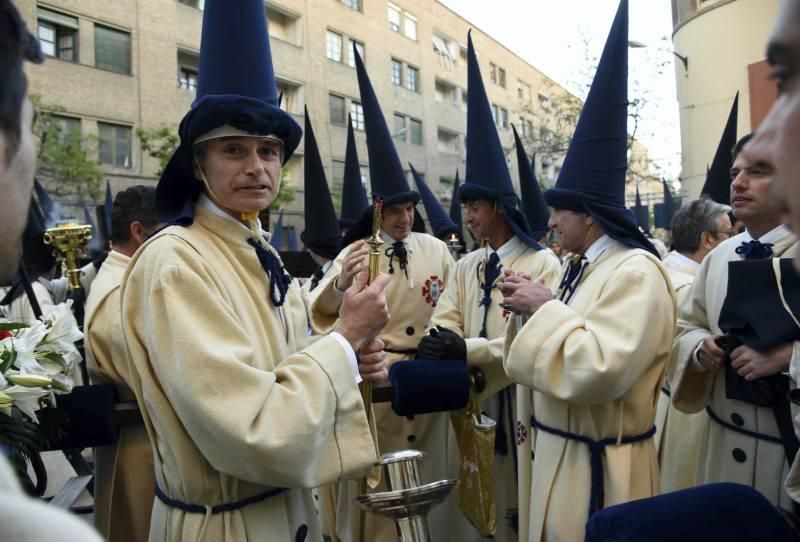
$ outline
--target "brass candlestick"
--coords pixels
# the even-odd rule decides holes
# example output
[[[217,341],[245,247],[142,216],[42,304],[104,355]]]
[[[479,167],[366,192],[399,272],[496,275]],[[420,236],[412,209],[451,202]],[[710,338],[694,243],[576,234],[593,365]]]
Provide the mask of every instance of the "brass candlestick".
[[[44,242],[54,248],[56,258],[62,265],[65,274],[68,278],[69,286],[71,290],[81,289],[80,276],[80,269],[78,265],[78,258],[81,251],[85,248],[92,236],[92,226],[67,223],[47,229],[43,236]]]
[[[454,260],[458,261],[460,254],[461,250],[463,249],[463,245],[461,245],[457,235],[453,233],[447,242],[448,248]]]
[[[369,248],[369,284],[374,281],[380,270],[380,262],[381,250],[384,243],[381,237],[383,199],[378,195],[374,201],[374,208],[372,230],[372,235],[365,240]],[[372,382],[364,381],[360,384],[362,398],[370,430],[376,450],[380,455],[377,429],[372,405],[373,401],[373,387]],[[375,470],[369,475],[359,480],[359,494],[366,494],[368,486],[376,488],[380,480],[380,470]],[[364,541],[366,526],[364,510],[358,510],[357,540]]]

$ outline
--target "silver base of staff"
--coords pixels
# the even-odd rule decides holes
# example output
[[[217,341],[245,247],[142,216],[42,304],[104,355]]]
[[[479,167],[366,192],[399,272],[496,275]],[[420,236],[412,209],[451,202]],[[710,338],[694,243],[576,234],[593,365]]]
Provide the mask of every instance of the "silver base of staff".
[[[406,450],[383,455],[376,464],[382,467],[389,491],[367,494],[357,497],[358,504],[365,510],[391,518],[395,523],[399,542],[429,542],[431,538],[427,517],[430,510],[445,500],[456,484],[456,480],[443,480],[421,485],[419,479],[418,462],[425,454],[415,450]]]

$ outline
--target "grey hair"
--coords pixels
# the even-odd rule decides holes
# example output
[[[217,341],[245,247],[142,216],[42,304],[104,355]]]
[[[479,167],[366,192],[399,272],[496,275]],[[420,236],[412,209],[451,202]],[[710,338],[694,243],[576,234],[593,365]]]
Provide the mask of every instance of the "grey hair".
[[[720,216],[730,212],[730,207],[716,202],[705,196],[682,207],[674,216],[672,222],[672,248],[681,253],[694,253],[700,248],[701,236],[704,231],[713,234],[719,233],[717,222]]]

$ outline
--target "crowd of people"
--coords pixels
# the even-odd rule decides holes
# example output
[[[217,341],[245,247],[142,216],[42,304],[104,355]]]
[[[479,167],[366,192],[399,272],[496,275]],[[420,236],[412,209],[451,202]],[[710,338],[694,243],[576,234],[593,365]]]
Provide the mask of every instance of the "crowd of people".
[[[456,180],[453,207],[447,213],[412,166],[417,190],[411,189],[360,52],[353,50],[365,125],[373,205],[362,187],[351,124],[348,134],[342,214],[335,211],[313,130],[313,112],[306,110],[304,130],[279,104],[262,0],[205,1],[197,97],[179,125],[180,143],[154,187],[134,186],[118,192],[110,210],[110,249],[104,261],[86,265],[85,344],[91,384],[111,383],[122,401],[137,402],[144,423],[123,426],[114,445],[95,449],[95,526],[24,495],[0,453],[0,540],[222,541],[390,541],[398,537],[392,520],[372,514],[360,525],[357,480],[367,476],[380,454],[412,448],[425,452],[419,475],[425,481],[457,479],[465,464],[447,410],[400,416],[386,403],[364,405],[362,384],[385,385],[391,368],[413,359],[425,362],[420,378],[445,380],[453,364],[480,376],[481,386],[471,390],[496,428],[490,480],[496,521],[487,537],[452,496],[429,514],[430,536],[435,541],[795,540],[800,534],[799,416],[793,421],[789,391],[797,387],[800,339],[797,236],[800,220],[800,188],[794,174],[800,152],[800,1],[784,0],[766,52],[780,91],[777,101],[759,129],[720,151],[729,157],[722,197],[688,201],[672,216],[670,252],[659,251],[626,207],[628,0],[621,0],[556,184],[542,194],[520,138],[516,137],[522,195],[516,193],[485,90],[475,45],[468,34],[467,166],[462,185]],[[0,285],[5,285],[2,314],[13,322],[35,319],[30,298],[16,280],[19,261],[32,271],[33,294],[44,311],[62,298],[65,287],[54,279],[55,262],[42,243],[42,195],[32,198],[36,166],[32,130],[34,119],[23,64],[44,59],[11,0],[0,1]],[[306,247],[319,269],[303,281],[289,275],[258,216],[278,193],[282,167],[304,139]],[[369,238],[380,203],[382,248],[371,277]],[[431,235],[416,208],[422,202]],[[368,492],[387,490],[384,479]],[[441,394],[456,393],[441,381]]]

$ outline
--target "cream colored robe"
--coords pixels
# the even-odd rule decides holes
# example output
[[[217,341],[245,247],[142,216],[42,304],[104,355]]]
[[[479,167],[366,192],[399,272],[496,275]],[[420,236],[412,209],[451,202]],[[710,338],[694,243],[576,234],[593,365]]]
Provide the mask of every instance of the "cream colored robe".
[[[517,335],[509,325],[506,341],[507,355],[503,365],[512,380],[533,390],[533,411],[538,421],[550,427],[585,436],[595,440],[644,434],[653,427],[656,403],[673,336],[676,316],[675,299],[666,271],[658,260],[648,252],[616,243],[604,251],[587,269],[569,305],[557,300],[546,303],[533,314]],[[520,512],[520,539],[529,541],[583,541],[590,499],[590,453],[586,444],[537,430],[531,443],[532,459],[520,462],[519,486],[530,489],[529,509]],[[659,489],[657,457],[652,438],[638,443],[606,447],[604,455],[605,506],[656,495]]]
[[[293,281],[282,309],[274,308],[269,298],[269,281],[247,239],[254,236],[241,225],[218,216],[198,205],[191,227],[167,227],[135,254],[122,285],[122,318],[133,385],[153,445],[157,483],[170,498],[207,507],[239,501],[275,487],[292,488],[284,493],[240,509],[215,515],[187,513],[154,500],[150,533],[150,541],[322,540],[309,488],[364,474],[376,458],[361,398],[345,348],[333,337],[323,337],[307,348],[307,322],[299,286]]]
[[[708,405],[722,419],[730,423],[740,422],[743,429],[779,437],[772,409],[726,398],[724,371],[699,372],[692,369],[691,363],[695,350],[704,338],[723,334],[718,325],[718,319],[727,291],[728,262],[741,258],[734,252],[744,239],[744,234],[740,234],[722,243],[706,256],[689,295],[681,305],[677,336],[673,348],[670,371],[673,406],[685,412],[702,412]],[[700,462],[697,475],[697,483],[732,482],[750,485],[767,497],[773,504],[788,507],[791,501],[782,486],[789,470],[782,445],[749,437],[725,428],[711,420],[701,439]],[[774,256],[785,255],[796,242],[796,237],[787,231],[773,246]],[[744,453],[744,462],[734,459],[734,451],[741,458]]]
[[[409,354],[387,353],[387,364],[414,358],[419,341],[426,334],[434,309],[447,291],[454,263],[445,243],[427,234],[413,233],[407,238],[408,262],[408,280],[395,258],[393,262],[394,272],[385,291],[390,320],[380,336],[388,350],[408,350]],[[457,466],[448,462],[456,456],[448,449],[456,442],[448,438],[452,430],[448,413],[435,413],[406,418],[395,415],[389,403],[374,404],[380,454],[406,449],[415,449],[425,452],[425,457],[420,463],[420,478],[425,483],[452,477]],[[343,260],[351,247],[344,247],[318,286],[310,293],[309,302],[312,327],[316,333],[327,333],[336,323],[342,295],[333,285],[341,272]],[[355,484],[347,484],[338,488],[336,499],[336,513],[337,537],[346,541],[356,516]],[[368,515],[365,540],[379,542],[396,540],[394,522],[380,516]],[[447,516],[443,506],[438,506],[429,516],[433,540],[447,540],[448,525]],[[389,245],[384,243],[380,263],[380,272],[388,273],[388,258],[384,254]],[[376,491],[386,491],[383,479]]]
[[[95,448],[95,525],[107,540],[125,542],[145,542],[148,538],[155,483],[152,448],[144,424],[120,427],[118,440],[114,445]],[[130,384],[131,378],[125,356],[125,342],[122,330],[120,284],[130,261],[129,257],[112,249],[99,270],[86,303],[85,342],[88,368],[92,382],[96,384],[112,384],[116,387],[120,401],[136,401]]]
[[[504,336],[509,312],[501,307],[503,296],[498,288],[493,289],[491,294],[492,300],[487,318],[487,338],[480,337],[485,309],[480,303],[484,292],[480,289],[488,256],[488,248],[471,252],[458,261],[453,280],[434,313],[431,325],[438,325],[451,330],[466,338],[468,363],[481,369],[487,377],[487,391],[483,394],[486,411],[494,420],[499,421],[497,392],[512,384],[502,367]],[[517,536],[505,517],[509,510],[517,508],[518,496],[514,459],[511,455],[503,456],[494,454],[493,476],[497,519],[496,540],[516,540]],[[527,274],[535,281],[544,280],[547,285],[555,288],[558,282],[561,264],[557,257],[548,249],[536,251],[520,241],[519,246],[502,264],[504,269]],[[461,541],[484,540],[459,511],[454,497],[447,501],[451,507],[453,539]],[[519,387],[512,396],[514,427],[519,425],[517,413],[524,410],[530,418],[530,390]],[[512,447],[508,454],[517,453],[516,447]],[[514,442],[518,442],[515,435],[510,435]],[[526,406],[520,408],[520,402]],[[530,457],[529,451],[524,457]]]
[[[688,414],[680,411],[672,405],[670,396],[665,392],[669,390],[670,374],[667,374],[657,406],[655,443],[659,456],[661,492],[667,493],[695,486],[697,469],[700,457],[700,442],[709,420],[705,413]],[[680,260],[669,255],[663,261],[672,282],[679,306],[688,295],[697,274],[697,269],[682,265]]]

